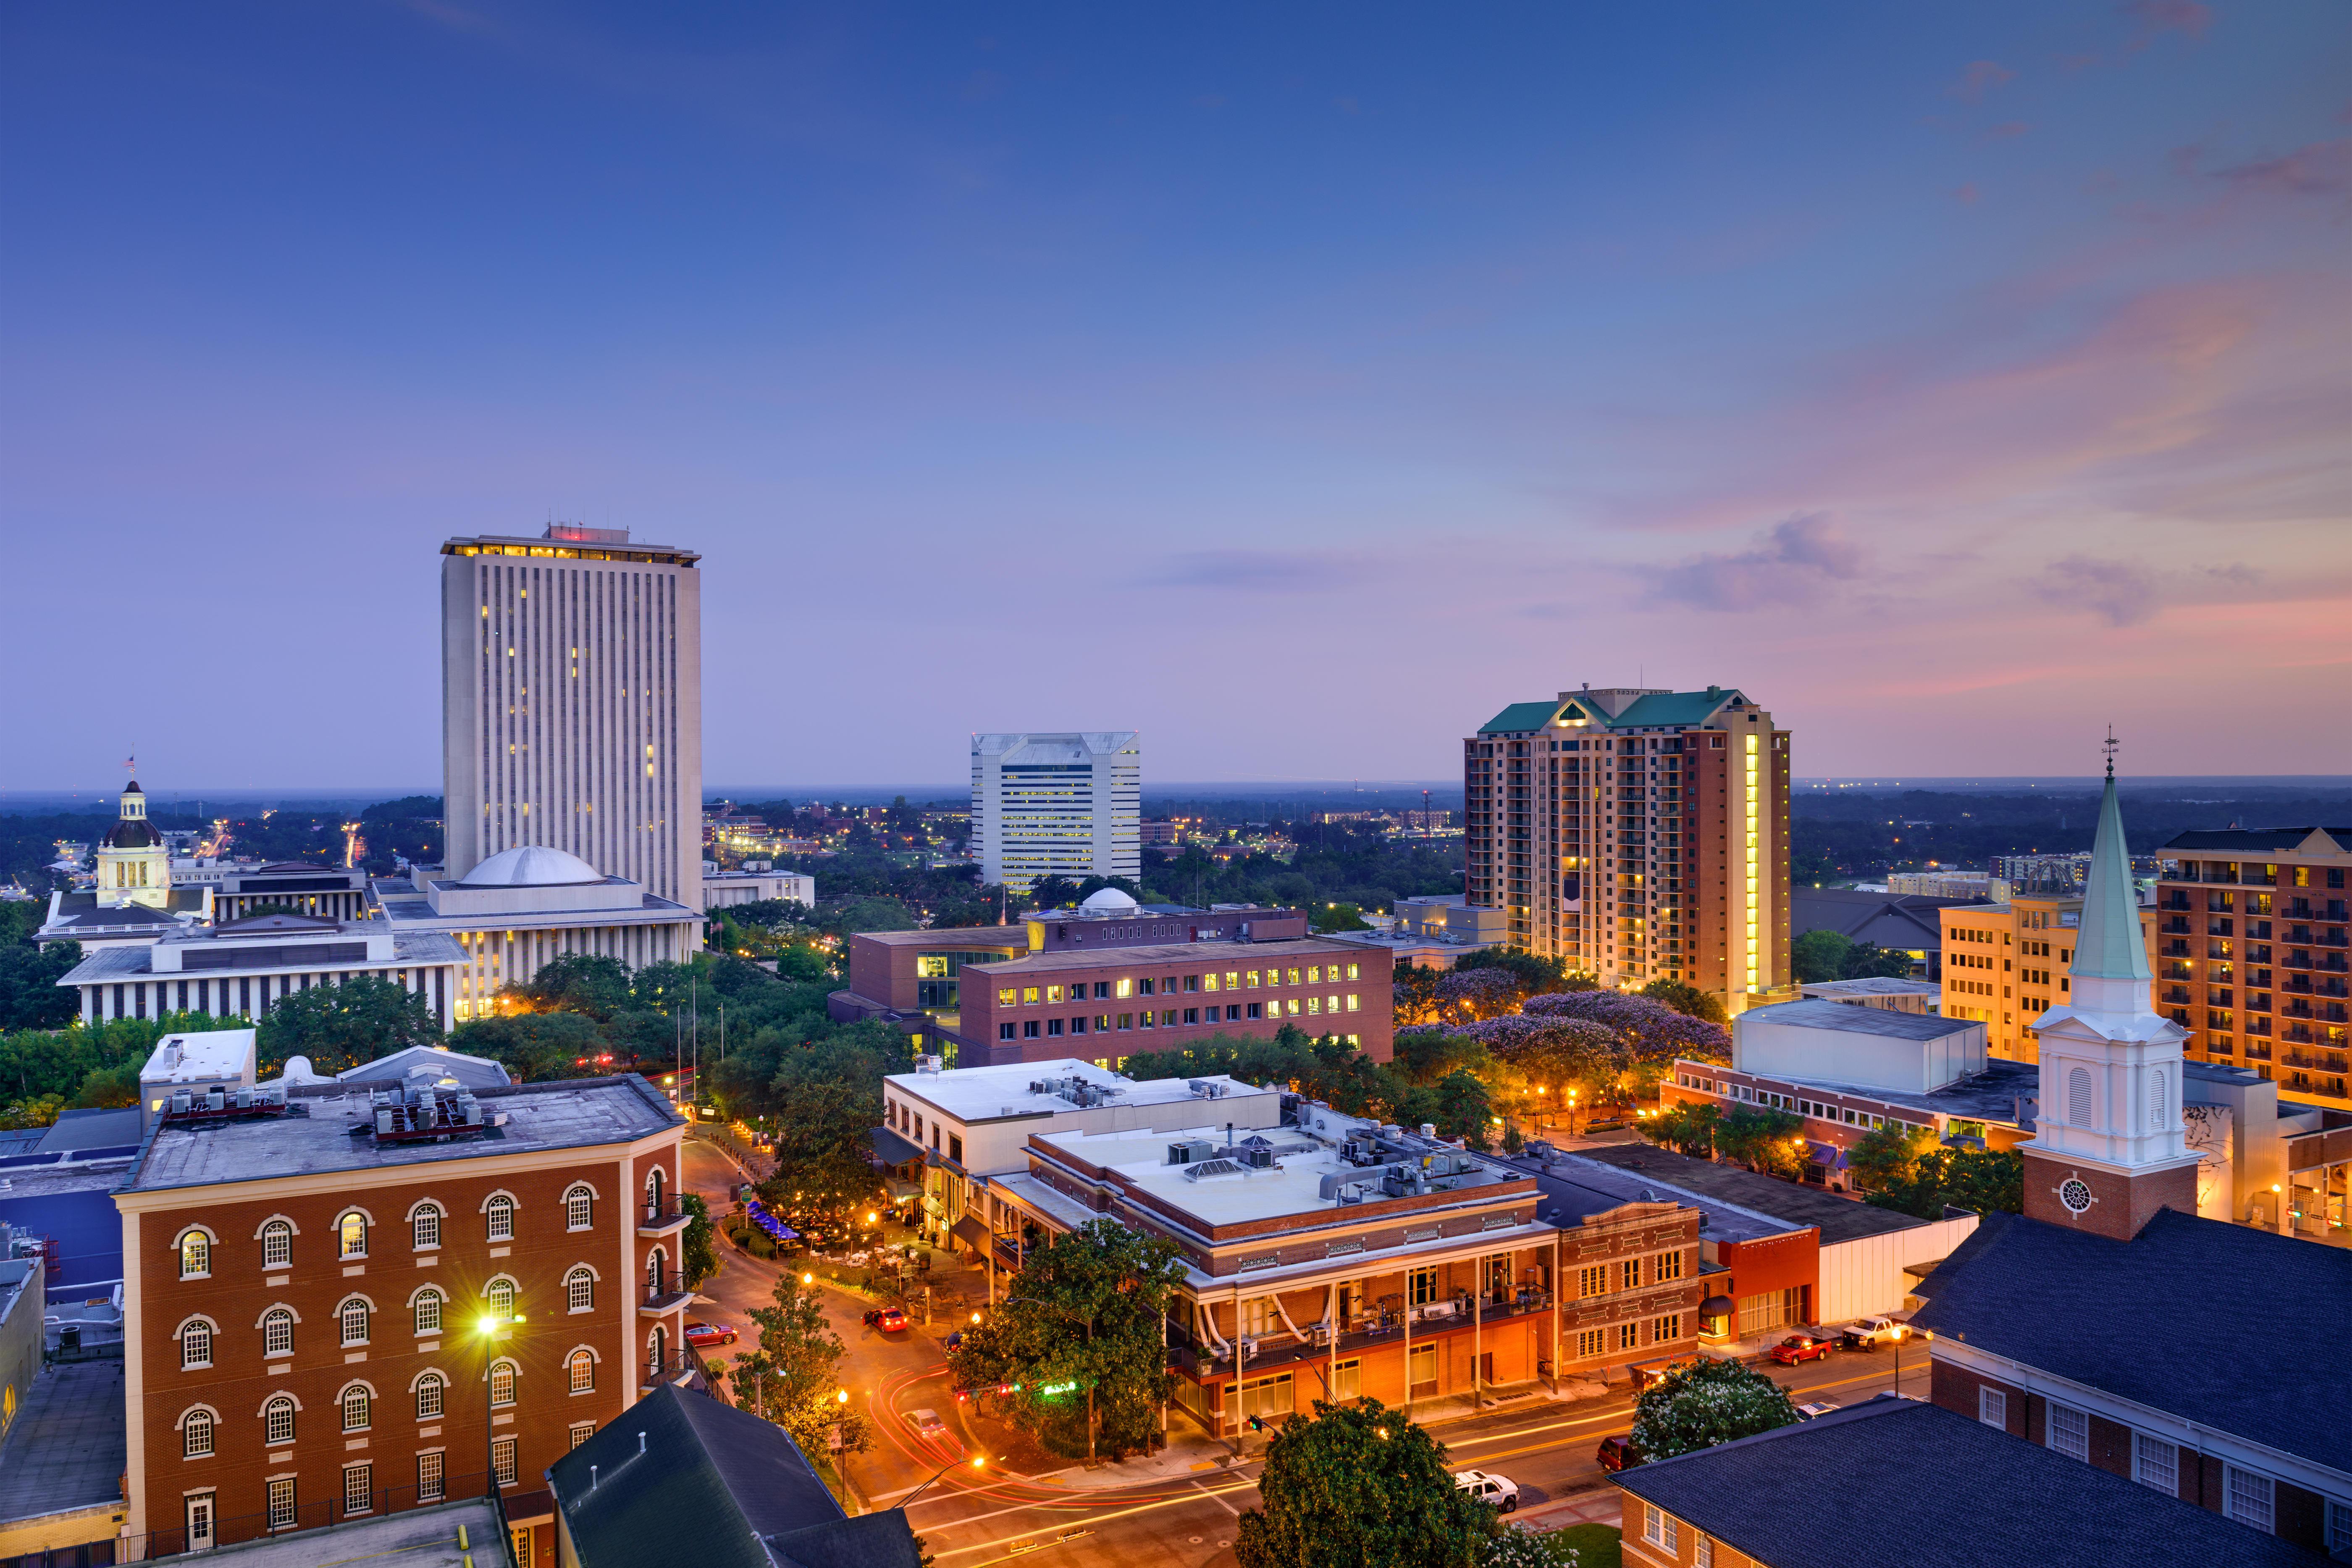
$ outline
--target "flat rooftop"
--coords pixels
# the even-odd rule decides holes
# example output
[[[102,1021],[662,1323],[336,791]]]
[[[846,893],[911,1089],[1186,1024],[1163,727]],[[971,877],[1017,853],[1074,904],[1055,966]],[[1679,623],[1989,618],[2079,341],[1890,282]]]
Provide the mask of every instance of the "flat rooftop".
[[[476,1499],[370,1518],[236,1544],[222,1545],[200,1554],[205,1562],[227,1561],[245,1568],[331,1568],[364,1563],[371,1568],[464,1568],[467,1564],[504,1560],[498,1543],[502,1532],[499,1514],[488,1499]],[[458,1546],[458,1530],[465,1525],[471,1551]],[[236,1521],[224,1521],[224,1530]]]
[[[1551,1223],[1566,1227],[1631,1203],[1669,1202],[1699,1211],[1704,1219],[1702,1237],[1707,1240],[1751,1240],[1786,1234],[1794,1227],[1787,1221],[1711,1196],[1661,1184],[1642,1173],[1569,1153],[1556,1156],[1549,1168],[1538,1176],[1538,1189],[1548,1201],[1542,1214]]]
[[[1279,1089],[1254,1086],[1221,1074],[1192,1080],[1181,1078],[1135,1080],[1074,1058],[1057,1060],[1012,1063],[938,1072],[887,1075],[889,1086],[966,1124],[1070,1112],[1082,1108],[1059,1093],[1033,1091],[1032,1083],[1075,1079],[1118,1092],[1110,1104],[1147,1106],[1197,1100],[1205,1109],[1241,1097],[1279,1096]],[[1194,1093],[1191,1083],[1207,1083],[1223,1091],[1211,1098]]]
[[[1735,1019],[1734,1027],[1751,1023],[1832,1030],[1923,1041],[1984,1026],[1980,1022],[1925,1014],[1914,1014],[1878,1008],[1858,1007],[1834,1001],[1808,999],[1748,1009]]]
[[[1234,1131],[1235,1145],[1269,1147],[1275,1163],[1258,1170],[1215,1158],[1176,1166],[1166,1163],[1170,1144],[1200,1140],[1223,1148],[1227,1130],[1222,1122],[1168,1131],[1143,1130],[1093,1133],[1076,1131],[1036,1134],[1032,1142],[1117,1173],[1130,1189],[1149,1195],[1171,1212],[1192,1216],[1209,1227],[1303,1215],[1331,1221],[1345,1216],[1321,1187],[1327,1175],[1369,1184],[1367,1198],[1381,1199],[1380,1181],[1390,1162],[1363,1166],[1348,1163],[1338,1147],[1296,1127]],[[1452,1202],[1472,1201],[1527,1178],[1519,1172],[1471,1158],[1436,1198]]]
[[[633,1074],[611,1078],[474,1089],[486,1116],[504,1112],[509,1121],[474,1137],[380,1147],[372,1137],[353,1137],[349,1130],[373,1118],[371,1099],[365,1091],[290,1097],[288,1115],[201,1126],[168,1121],[158,1126],[119,1192],[142,1192],[226,1184],[277,1176],[400,1169],[531,1152],[611,1145],[683,1125],[682,1119],[659,1093]]]
[[[295,940],[281,943],[223,943],[216,951],[235,959],[219,968],[168,972],[171,979],[200,979],[268,972],[386,967],[383,961],[320,960],[307,950],[326,944],[318,941]],[[119,945],[92,951],[57,984],[72,986],[152,978],[152,950],[144,945]],[[453,938],[439,931],[395,931],[394,965],[462,964],[468,960]],[[363,922],[351,922],[341,934],[351,938],[367,935]]]
[[[1817,1226],[1824,1245],[1914,1228],[1927,1223],[1907,1215],[1805,1187],[1727,1164],[1695,1158],[1656,1146],[1628,1144],[1587,1148],[1570,1157],[1637,1176],[1667,1197],[1669,1187],[1788,1222],[1785,1227]]]
[[[1735,1070],[1748,1078],[1861,1099],[1959,1120],[2021,1127],[2019,1100],[2039,1102],[2039,1066],[1999,1058],[1988,1058],[1985,1071],[1929,1091],[1898,1090],[1829,1079],[1740,1068],[1728,1070],[1719,1063],[1684,1061],[1677,1066],[1705,1075]],[[1849,1013],[1881,1012],[1838,1004],[1824,1005]]]
[[[855,932],[855,940],[874,942],[887,946],[947,951],[961,949],[1006,949],[1026,953],[1031,948],[1025,926],[965,927],[908,931]]]
[[[1833,999],[1848,996],[1922,995],[1932,996],[1940,994],[1940,983],[1927,980],[1888,977],[1866,977],[1854,979],[1805,984],[1800,987],[1803,996],[1809,998]]]
[[[1255,942],[1217,942],[1044,952],[1000,963],[964,966],[981,970],[992,978],[1013,978],[1024,973],[1051,970],[1139,968],[1189,963],[1287,963],[1315,958],[1360,956],[1365,947],[1328,938],[1311,937]]]
[[[18,1520],[119,1500],[127,1458],[124,1364],[119,1358],[61,1364],[40,1371],[26,1392],[24,1406],[0,1447],[0,1520]]]
[[[167,1035],[161,1039],[140,1072],[142,1084],[205,1082],[242,1074],[254,1060],[257,1030],[247,1027]]]

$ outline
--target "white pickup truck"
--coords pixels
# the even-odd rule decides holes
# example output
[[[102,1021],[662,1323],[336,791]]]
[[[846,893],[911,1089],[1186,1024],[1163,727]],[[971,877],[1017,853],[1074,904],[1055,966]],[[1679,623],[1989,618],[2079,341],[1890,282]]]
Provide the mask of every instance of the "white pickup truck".
[[[1882,1345],[1897,1343],[1911,1337],[1914,1331],[1908,1324],[1895,1319],[1881,1316],[1866,1318],[1851,1324],[1839,1335],[1842,1345],[1850,1349],[1873,1349]]]
[[[1455,1475],[1457,1489],[1469,1491],[1472,1495],[1506,1513],[1516,1510],[1518,1500],[1518,1489],[1515,1483],[1501,1476],[1475,1469],[1466,1469]]]

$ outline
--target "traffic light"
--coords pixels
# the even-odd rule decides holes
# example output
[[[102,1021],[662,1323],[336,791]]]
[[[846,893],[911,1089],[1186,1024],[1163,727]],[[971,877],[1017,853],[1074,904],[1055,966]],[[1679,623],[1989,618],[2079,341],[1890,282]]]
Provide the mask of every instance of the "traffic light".
[[[1249,1430],[1255,1431],[1264,1431],[1266,1425],[1263,1415],[1253,1415],[1245,1417],[1245,1424]]]

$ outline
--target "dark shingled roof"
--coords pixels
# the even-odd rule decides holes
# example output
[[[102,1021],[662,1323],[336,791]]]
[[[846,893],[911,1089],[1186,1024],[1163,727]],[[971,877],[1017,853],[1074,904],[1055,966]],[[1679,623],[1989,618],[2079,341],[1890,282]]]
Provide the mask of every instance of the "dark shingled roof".
[[[1627,1492],[1772,1568],[1985,1568],[1989,1564],[2032,1564],[2036,1568],[2087,1568],[2194,1563],[2217,1568],[2306,1568],[2320,1561],[2303,1548],[1935,1405],[1885,1394],[1816,1419],[1623,1471],[1613,1478]],[[1629,1506],[1624,1532],[1629,1542],[1642,1535],[1641,1510]]]
[[[1641,1173],[1656,1182],[1679,1185],[1699,1194],[1774,1216],[1795,1227],[1818,1226],[1823,1245],[1916,1227],[1927,1222],[1895,1210],[1872,1205],[1724,1163],[1696,1158],[1646,1143],[1577,1148],[1575,1155]],[[1822,1004],[1849,1012],[1838,1004]]]
[[[2347,1302],[2352,1302],[2352,1251],[2166,1209],[2126,1243],[2021,1217],[1982,1226],[1919,1287],[1929,1301],[1913,1319],[1918,1327],[2062,1378],[2340,1470],[2352,1452],[2352,1363],[2341,1352]]]
[[[714,1398],[666,1385],[625,1412],[550,1468],[548,1479],[584,1568],[656,1568],[689,1560],[702,1568],[772,1568],[787,1562],[801,1568],[919,1568],[920,1559],[902,1510],[849,1519],[788,1435],[774,1425]],[[775,1541],[775,1564],[756,1536]]]

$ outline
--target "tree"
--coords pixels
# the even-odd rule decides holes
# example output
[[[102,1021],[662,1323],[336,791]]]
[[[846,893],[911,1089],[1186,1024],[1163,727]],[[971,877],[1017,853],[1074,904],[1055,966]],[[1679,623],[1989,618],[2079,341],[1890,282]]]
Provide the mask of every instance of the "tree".
[[[847,1228],[852,1212],[871,1201],[880,1186],[870,1162],[869,1131],[882,1121],[881,1078],[911,1066],[906,1037],[884,1023],[867,1022],[803,1046],[780,1047],[775,1029],[761,1030],[744,1058],[753,1067],[773,1058],[780,1063],[758,1099],[775,1131],[776,1173],[759,1189],[763,1201],[798,1229],[822,1236],[837,1235]],[[720,1081],[733,1084],[738,1076],[730,1071]]]
[[[1069,879],[1056,874],[1041,879],[1034,883],[1029,895],[1035,909],[1043,910],[1074,907],[1079,900],[1078,884]]]
[[[1802,933],[1793,942],[1790,949],[1793,977],[1801,984],[1819,984],[1845,978],[1845,962],[1854,944],[1837,931],[1822,928]]]
[[[1491,1100],[1485,1082],[1467,1070],[1455,1069],[1439,1082],[1435,1089],[1436,1112],[1433,1119],[1441,1137],[1464,1139],[1469,1147],[1482,1152],[1487,1149],[1492,1114]]]
[[[1873,941],[1855,943],[1846,955],[1841,978],[1849,979],[1872,978],[1905,978],[1910,975],[1914,960],[1904,951],[1882,948]]]
[[[1947,1205],[1984,1213],[2022,1213],[2022,1157],[2013,1152],[1960,1150],[1935,1147],[1921,1154],[1909,1175],[1896,1177],[1868,1197],[1871,1204],[1927,1219],[1940,1219]]]
[[[141,1095],[140,1078],[142,1063],[126,1063],[116,1067],[96,1068],[85,1076],[72,1103],[76,1108],[95,1109],[118,1109],[138,1106]]]
[[[1454,972],[1496,969],[1512,975],[1523,994],[1530,995],[1597,987],[1597,978],[1588,973],[1569,972],[1566,959],[1539,957],[1521,948],[1488,947],[1464,955],[1455,961]]]
[[[1116,1458],[1151,1447],[1171,1388],[1163,1339],[1166,1305],[1185,1268],[1174,1244],[1105,1219],[1095,1220],[1032,1249],[997,1310],[965,1334],[949,1360],[951,1379],[972,1389],[1017,1384],[1004,1398],[1010,1418],[1055,1451],[1070,1456],[1096,1449]]]
[[[697,1287],[720,1271],[721,1261],[715,1245],[715,1229],[707,1201],[699,1193],[682,1193],[678,1194],[679,1208],[692,1216],[684,1233],[681,1246],[683,1271],[689,1288]]]
[[[1800,1418],[1786,1391],[1769,1378],[1735,1360],[1701,1357],[1674,1368],[1643,1392],[1637,1402],[1630,1440],[1650,1460],[1665,1459],[1795,1423]]]
[[[1359,906],[1352,903],[1326,902],[1313,916],[1313,929],[1319,932],[1362,931],[1371,929],[1369,923],[1362,919]]]
[[[1506,1523],[1484,1544],[1479,1560],[1480,1568],[1577,1568],[1582,1560],[1579,1549],[1567,1544],[1568,1533],[1565,1529],[1547,1529],[1524,1523]]]
[[[1286,1421],[1271,1439],[1258,1485],[1263,1506],[1242,1513],[1234,1546],[1240,1568],[1475,1568],[1500,1527],[1490,1509],[1456,1486],[1445,1465],[1445,1450],[1426,1430],[1371,1398],[1342,1405],[1317,1399],[1312,1419]]]
[[[1683,1102],[1663,1109],[1658,1115],[1637,1123],[1641,1133],[1656,1142],[1695,1158],[1710,1158],[1715,1152],[1716,1128],[1722,1115],[1719,1108],[1712,1104]]]
[[[16,1100],[0,1109],[0,1130],[17,1130],[49,1127],[55,1123],[64,1105],[62,1097],[52,1093]]]
[[[1795,1113],[1755,1104],[1736,1103],[1722,1117],[1714,1132],[1714,1147],[1720,1156],[1745,1163],[1759,1173],[1794,1175],[1801,1163],[1803,1119]]]
[[[783,1427],[806,1454],[826,1451],[829,1427],[840,1426],[843,1453],[862,1453],[871,1445],[872,1433],[865,1415],[853,1403],[843,1401],[837,1368],[845,1348],[830,1325],[815,1288],[804,1288],[798,1274],[787,1269],[777,1279],[770,1306],[754,1309],[748,1314],[760,1331],[757,1351],[739,1363],[735,1374],[735,1403]]]
[[[77,990],[62,987],[57,983],[80,962],[83,951],[78,942],[58,942],[43,949],[25,936],[0,946],[0,1029],[40,1029],[64,1027],[75,1022],[81,1003]],[[13,901],[0,906],[0,910],[33,910],[45,906]]]
[[[528,983],[513,989],[538,1011],[574,1011],[602,1023],[632,1006],[631,978],[627,967],[615,958],[598,954],[566,953],[548,962]]]
[[[594,1022],[580,1014],[558,1012],[491,1016],[459,1024],[450,1037],[451,1047],[462,1053],[482,1056],[499,1062],[517,1081],[533,1082],[596,1075],[600,1070],[595,1059],[604,1050],[604,1037]]]
[[[1727,1025],[1727,1015],[1720,997],[1683,982],[1660,978],[1643,987],[1638,994],[1659,1002],[1682,1014],[1718,1026]]]
[[[1934,1146],[1933,1134],[1923,1129],[1910,1129],[1893,1121],[1862,1135],[1847,1152],[1849,1173],[1861,1186],[1881,1191],[1912,1180],[1920,1159]]]
[[[259,1021],[257,1046],[259,1069],[265,1076],[279,1070],[289,1056],[305,1055],[318,1073],[332,1075],[412,1046],[443,1044],[444,1036],[425,997],[391,980],[362,975],[337,984],[313,985],[274,1003]]]

